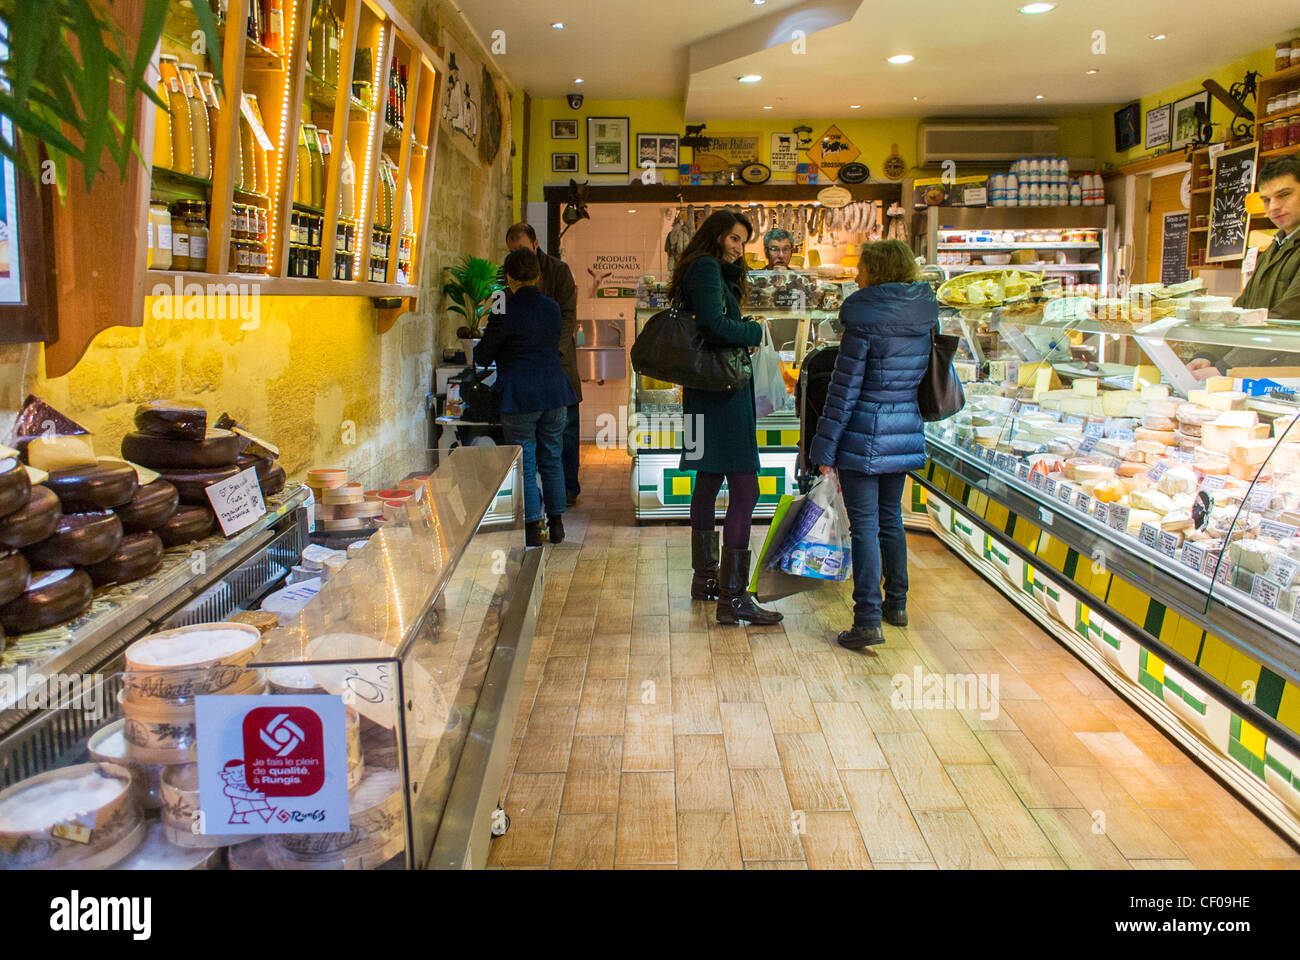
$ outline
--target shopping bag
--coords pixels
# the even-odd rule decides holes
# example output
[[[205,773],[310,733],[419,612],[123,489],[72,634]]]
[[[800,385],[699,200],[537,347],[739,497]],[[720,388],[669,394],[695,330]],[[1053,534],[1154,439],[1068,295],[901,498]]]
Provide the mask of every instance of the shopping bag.
[[[773,343],[769,324],[763,320],[763,340],[752,360],[753,377],[756,417],[761,418],[784,409],[788,402],[789,396],[781,370],[780,358]]]
[[[838,485],[823,476],[814,485],[807,496],[799,519],[789,536],[797,538],[780,563],[780,569],[796,576],[837,582],[846,580],[851,572],[851,555],[848,517]]]
[[[800,513],[805,498],[786,495],[779,502],[753,571],[748,589],[762,602],[768,602],[786,597],[816,587],[816,582],[812,579],[794,576],[779,569],[777,551]]]

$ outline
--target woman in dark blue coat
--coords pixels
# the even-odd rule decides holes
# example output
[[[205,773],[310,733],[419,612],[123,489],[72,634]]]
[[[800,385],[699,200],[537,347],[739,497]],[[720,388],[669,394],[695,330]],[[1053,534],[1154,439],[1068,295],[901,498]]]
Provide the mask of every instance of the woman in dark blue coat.
[[[562,323],[560,305],[537,288],[540,271],[539,260],[532,250],[523,247],[507,256],[504,266],[510,292],[505,299],[505,313],[492,315],[474,352],[474,362],[480,366],[496,362],[497,374],[493,390],[500,395],[503,433],[508,443],[521,445],[527,546],[540,546],[543,499],[548,520],[548,538],[553,545],[565,539],[562,518],[566,508],[566,492],[562,461],[563,439],[567,408],[578,399],[562,368],[559,342]],[[540,474],[542,487],[539,495],[537,479]]]
[[[845,301],[839,314],[844,330],[834,372],[809,458],[828,475],[837,475],[850,521],[854,590],[854,628],[839,634],[839,643],[850,650],[884,642],[881,621],[906,626],[907,559],[901,504],[906,473],[925,466],[923,425],[916,392],[929,363],[931,336],[938,322],[938,304],[929,285],[916,281],[919,273],[909,247],[894,239],[863,245],[859,263],[858,290]],[[882,563],[886,595],[881,599]]]
[[[758,455],[753,377],[742,389],[729,391],[682,390],[687,444],[679,469],[696,472],[691,504],[693,582],[691,589],[692,599],[717,599],[716,620],[724,625],[745,621],[759,625],[780,622],[781,614],[758,607],[748,591],[752,516],[758,501]],[[748,220],[739,215],[719,210],[701,224],[673,271],[670,295],[693,313],[696,322],[712,344],[747,347],[752,354],[762,342],[762,325],[742,320],[740,309],[745,283],[744,247],[754,233]],[[725,478],[729,492],[719,576],[718,538],[715,528],[716,499]]]

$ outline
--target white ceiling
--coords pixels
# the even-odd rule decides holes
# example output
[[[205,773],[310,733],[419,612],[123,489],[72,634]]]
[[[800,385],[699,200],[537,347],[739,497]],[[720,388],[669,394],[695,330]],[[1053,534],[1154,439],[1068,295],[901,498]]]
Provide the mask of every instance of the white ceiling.
[[[850,103],[862,106],[853,116],[1017,115],[1053,116],[1126,101],[1221,67],[1286,37],[1300,34],[1300,8],[1294,0],[1061,0],[1051,13],[1027,17],[1016,10],[1028,0],[771,0],[759,7],[746,0],[459,0],[459,8],[482,39],[505,29],[508,49],[495,59],[512,83],[543,99],[580,91],[590,100],[678,99],[684,102],[687,120],[849,115]],[[914,54],[915,61],[901,67],[884,60],[899,51]],[[795,55],[791,39],[799,28],[806,34],[806,53]],[[1104,31],[1105,54],[1093,54],[1094,31]],[[760,73],[764,81],[749,86],[735,80],[744,73]],[[1152,33],[1167,33],[1165,41],[1147,39]]]

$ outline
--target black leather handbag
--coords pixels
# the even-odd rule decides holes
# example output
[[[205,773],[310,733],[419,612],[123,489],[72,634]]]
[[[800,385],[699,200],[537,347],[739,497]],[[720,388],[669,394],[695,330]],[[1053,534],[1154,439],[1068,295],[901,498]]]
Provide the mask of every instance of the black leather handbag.
[[[961,339],[954,335],[939,334],[932,328],[930,357],[928,367],[918,388],[918,403],[923,420],[929,422],[941,421],[952,417],[964,407],[965,400],[964,391],[954,369],[953,360]]]
[[[744,386],[753,375],[748,348],[738,346],[716,345],[707,340],[691,312],[678,305],[674,305],[651,317],[638,335],[631,349],[630,359],[634,369],[643,376],[693,389],[716,392],[731,392]]]

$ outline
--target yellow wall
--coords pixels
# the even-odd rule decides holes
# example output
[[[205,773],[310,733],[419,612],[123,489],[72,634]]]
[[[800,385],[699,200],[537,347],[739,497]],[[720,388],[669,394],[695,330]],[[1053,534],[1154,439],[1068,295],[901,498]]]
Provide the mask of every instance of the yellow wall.
[[[551,173],[551,153],[576,151],[579,155],[578,181],[586,180],[586,118],[596,116],[630,117],[630,148],[635,154],[635,138],[638,133],[684,133],[686,123],[681,102],[665,100],[587,101],[579,111],[572,110],[564,99],[533,99],[528,181],[529,201],[542,201],[544,185],[567,184],[570,175]],[[894,143],[911,170],[916,153],[918,118],[865,118],[803,120],[817,138],[834,123],[863,152],[858,161],[865,163],[875,177],[883,177],[882,166]],[[1080,157],[1092,156],[1093,121],[1091,115],[1053,119],[1060,127],[1058,152],[1063,156]],[[754,121],[710,121],[704,134],[732,132],[762,132],[759,161],[766,163],[770,158],[770,133],[788,132],[801,121],[760,118]],[[551,138],[551,119],[578,119],[579,140],[555,140]],[[591,175],[591,184],[627,184],[628,175]],[[678,178],[674,171],[658,170],[661,182],[676,183]],[[776,174],[773,181],[793,181],[794,174]],[[689,162],[691,150],[682,149],[683,162]]]
[[[1274,47],[1269,47],[1206,75],[1190,76],[1183,82],[1140,98],[1141,131],[1144,139],[1146,128],[1145,111],[1179,100],[1202,90],[1202,80],[1214,79],[1226,89],[1243,78],[1249,69],[1265,75],[1272,73],[1274,66]],[[1118,166],[1154,155],[1159,150],[1145,150],[1140,140],[1138,147],[1119,153],[1114,150],[1114,113],[1126,104],[1118,104],[1098,110],[1092,115],[1093,135],[1097,159],[1103,170],[1108,166]],[[1213,136],[1216,142],[1232,138],[1228,132],[1231,116],[1226,107],[1211,97],[1211,122],[1217,124]],[[1246,104],[1253,109],[1254,103]]]

